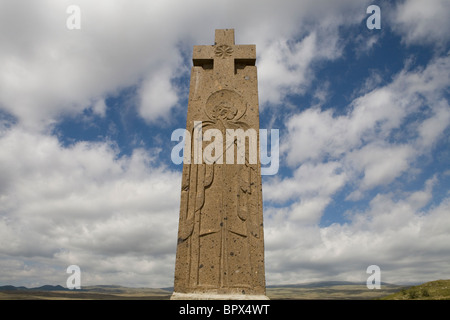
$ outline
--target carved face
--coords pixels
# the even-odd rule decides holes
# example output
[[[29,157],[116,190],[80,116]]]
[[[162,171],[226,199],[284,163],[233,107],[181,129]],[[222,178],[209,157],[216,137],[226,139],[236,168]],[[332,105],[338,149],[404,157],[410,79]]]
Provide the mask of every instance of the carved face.
[[[216,105],[215,105],[212,111],[212,117],[217,120],[217,119],[226,120],[230,120],[234,119],[236,115],[238,110],[237,109],[231,102],[225,101],[223,101]]]

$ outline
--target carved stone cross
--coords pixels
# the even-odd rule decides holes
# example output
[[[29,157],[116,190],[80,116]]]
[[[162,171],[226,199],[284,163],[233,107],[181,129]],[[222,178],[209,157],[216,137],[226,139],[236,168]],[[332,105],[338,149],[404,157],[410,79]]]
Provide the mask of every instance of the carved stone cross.
[[[266,299],[265,288],[263,218],[263,208],[261,182],[261,171],[258,146],[250,151],[250,139],[259,145],[259,111],[255,45],[234,45],[234,29],[223,29],[215,31],[215,44],[194,46],[186,124],[187,138],[185,148],[191,150],[189,157],[192,161],[185,161],[183,165],[178,236],[173,299]],[[244,151],[242,154],[245,161],[228,163],[228,159],[236,157],[234,144],[227,144],[226,139],[219,143],[215,135],[214,144],[198,137],[209,132],[218,132],[223,137],[231,131],[248,134],[248,138],[243,138]],[[214,158],[223,159],[225,153],[227,161],[202,161],[202,157],[212,146],[214,150]],[[250,154],[256,154],[256,163],[251,160]],[[250,138],[250,132],[256,132],[254,140]],[[200,161],[194,159],[199,154]]]
[[[206,69],[213,68],[216,75],[225,77],[233,75],[236,73],[237,68],[243,68],[246,66],[254,66],[256,59],[256,52],[255,45],[235,45],[234,33],[234,29],[220,29],[215,31],[215,45],[211,46],[205,45],[198,45],[194,46],[193,55],[193,62],[194,66],[200,66]]]

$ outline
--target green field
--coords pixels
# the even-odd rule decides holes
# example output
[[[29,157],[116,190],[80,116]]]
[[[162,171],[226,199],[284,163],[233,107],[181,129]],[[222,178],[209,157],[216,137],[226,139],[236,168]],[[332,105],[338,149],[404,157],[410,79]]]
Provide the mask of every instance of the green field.
[[[383,297],[398,291],[405,287],[395,285],[387,284],[381,286],[381,289],[369,290],[365,284],[344,284],[328,285],[324,284],[324,285],[308,287],[309,286],[299,286],[269,287],[266,291],[268,298],[275,300],[369,300]]]
[[[383,300],[450,300],[450,280],[437,280],[418,285],[403,289],[398,292],[394,293],[383,298]]]

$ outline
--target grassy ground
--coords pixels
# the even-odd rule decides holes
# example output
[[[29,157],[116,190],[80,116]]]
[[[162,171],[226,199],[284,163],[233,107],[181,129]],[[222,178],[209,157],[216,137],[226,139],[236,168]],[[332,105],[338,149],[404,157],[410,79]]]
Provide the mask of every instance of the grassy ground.
[[[450,300],[450,280],[436,280],[438,281],[433,281],[403,289],[398,292],[394,293],[383,298],[383,300]]]
[[[274,288],[268,288],[266,291],[268,298],[275,300],[318,300],[316,299],[325,300],[367,300],[380,298],[393,293],[401,289],[403,287],[392,285],[384,285],[379,289],[370,290],[364,285],[333,285],[335,286],[330,286],[315,288],[278,287]]]

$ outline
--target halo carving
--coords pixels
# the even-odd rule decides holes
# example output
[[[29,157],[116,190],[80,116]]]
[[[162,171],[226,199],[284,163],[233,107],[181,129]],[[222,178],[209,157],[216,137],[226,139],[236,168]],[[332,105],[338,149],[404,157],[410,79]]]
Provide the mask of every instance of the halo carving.
[[[211,94],[207,100],[205,108],[205,112],[209,119],[213,121],[221,120],[230,121],[236,121],[240,119],[245,113],[247,108],[247,104],[244,100],[241,95],[234,91],[226,89],[222,89]]]

